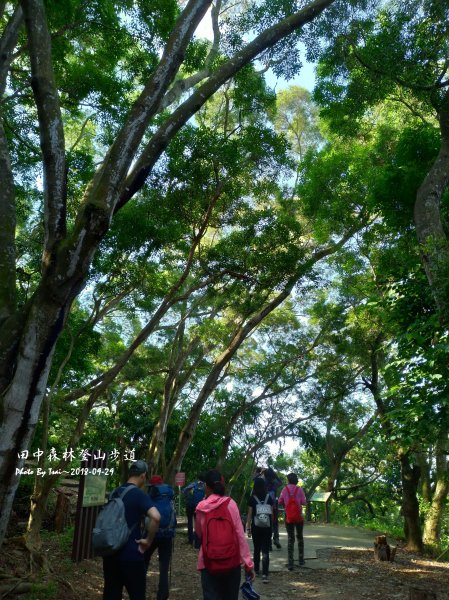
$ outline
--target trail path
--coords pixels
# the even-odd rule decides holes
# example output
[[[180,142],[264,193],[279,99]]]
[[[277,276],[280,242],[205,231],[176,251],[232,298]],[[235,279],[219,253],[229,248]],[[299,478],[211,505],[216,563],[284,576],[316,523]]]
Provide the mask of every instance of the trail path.
[[[325,560],[330,554],[330,549],[335,548],[373,549],[373,545],[374,537],[376,533],[353,527],[345,527],[329,524],[308,524],[306,523],[304,527],[304,541],[306,566],[301,568],[310,568],[314,569],[329,568],[330,565],[329,560]],[[284,571],[287,563],[287,534],[284,527],[280,526],[280,536],[281,550],[273,546],[273,551],[270,555],[270,572]],[[298,558],[297,545],[295,540],[295,566],[298,566]],[[252,541],[249,539],[251,550],[253,550]]]
[[[271,555],[270,582],[264,585],[259,577],[254,584],[262,600],[409,600],[410,587],[434,591],[438,600],[449,600],[449,563],[430,561],[409,553],[399,548],[394,563],[374,561],[373,544],[375,532],[368,532],[357,528],[315,524],[305,524],[305,551],[306,563],[304,567],[297,566],[291,572],[286,569],[287,557],[287,539],[285,530],[281,528],[281,550],[275,549]],[[59,543],[57,535],[45,541],[44,550],[48,557],[52,572],[45,576],[35,574],[34,582],[51,584],[52,594],[34,592],[31,596],[22,595],[23,600],[101,600],[103,584],[101,559],[85,560],[77,564],[71,563],[69,546]],[[197,551],[187,544],[186,532],[181,529],[175,539],[175,550],[173,558],[170,600],[202,600],[200,579],[196,569]],[[19,576],[27,572],[26,558],[12,541],[0,559],[0,567]],[[156,600],[158,565],[156,556],[150,565],[148,576],[148,587],[147,600]]]

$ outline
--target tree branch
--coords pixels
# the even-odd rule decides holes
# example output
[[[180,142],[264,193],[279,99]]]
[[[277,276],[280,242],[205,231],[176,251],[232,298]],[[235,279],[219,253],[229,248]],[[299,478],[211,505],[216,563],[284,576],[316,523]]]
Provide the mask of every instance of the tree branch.
[[[66,196],[67,192],[66,177],[65,146],[63,126],[58,94],[54,78],[51,53],[51,40],[43,0],[22,0],[22,5],[29,42],[29,51],[31,63],[32,86],[38,114],[41,147],[43,158],[44,180],[44,197],[45,205],[44,214],[45,236],[43,258],[43,267],[47,267],[50,262],[54,246],[66,235]]]
[[[143,151],[125,182],[116,209],[119,210],[144,184],[152,168],[173,137],[180,129],[224,83],[255,58],[263,51],[274,46],[278,42],[316,17],[336,0],[316,0],[298,12],[289,16],[260,34],[251,42],[215,71],[204,84],[199,87],[185,102],[178,107],[153,136]]]
[[[13,13],[6,26],[0,41],[0,96],[3,97],[6,87],[7,77],[12,58],[13,58],[12,54],[17,42],[19,33],[23,23],[23,12],[21,6],[17,5]]]
[[[3,125],[3,121],[0,118],[0,237],[0,324],[11,316],[14,312],[16,305],[16,248],[15,243],[16,213],[14,181],[11,166],[9,150]]]
[[[197,26],[211,4],[212,0],[189,0],[188,4],[179,17],[170,36],[159,63],[134,105],[124,125],[118,134],[103,163],[96,175],[88,191],[86,202],[100,203],[108,215],[112,213],[118,197],[118,191],[121,187],[121,183],[125,177],[152,117],[157,113],[164,95],[176,75],[183,60],[187,46]]]

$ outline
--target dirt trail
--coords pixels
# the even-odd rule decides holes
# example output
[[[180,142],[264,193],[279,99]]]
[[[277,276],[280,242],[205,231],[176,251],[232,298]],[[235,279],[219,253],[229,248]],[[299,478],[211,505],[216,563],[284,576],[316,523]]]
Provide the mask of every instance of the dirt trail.
[[[306,527],[305,535],[306,555],[306,565],[291,572],[285,569],[286,557],[286,535],[281,535],[282,551],[275,550],[272,555],[273,570],[268,584],[262,584],[261,579],[256,580],[255,587],[261,595],[261,600],[290,600],[295,598],[305,600],[375,600],[379,599],[398,600],[409,600],[409,587],[436,591],[438,600],[449,600],[449,563],[434,562],[422,559],[399,548],[395,562],[391,563],[374,561],[372,545],[374,534],[353,528],[342,528],[314,525]],[[61,547],[53,537],[45,546],[52,572],[46,581],[52,581],[54,593],[23,595],[19,598],[31,600],[102,600],[102,564],[100,559],[90,560],[75,564],[70,561],[68,549]],[[196,570],[196,551],[188,545],[186,536],[182,530],[176,538],[172,572],[172,584],[170,600],[201,600],[200,580]],[[26,569],[25,557],[20,558],[18,548],[13,548],[3,555],[0,562],[0,569],[7,570],[17,575],[24,574]],[[155,600],[157,587],[157,560],[153,560],[148,576],[148,600]],[[43,577],[39,576],[34,580],[43,583]],[[312,552],[317,552],[319,558],[313,558]]]

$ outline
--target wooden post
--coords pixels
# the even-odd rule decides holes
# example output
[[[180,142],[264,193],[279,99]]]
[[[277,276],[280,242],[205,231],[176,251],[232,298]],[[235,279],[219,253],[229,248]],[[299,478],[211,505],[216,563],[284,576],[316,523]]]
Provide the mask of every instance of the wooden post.
[[[55,532],[62,533],[67,524],[69,517],[70,507],[70,503],[69,499],[63,491],[57,491],[57,501],[56,503],[54,520]]]

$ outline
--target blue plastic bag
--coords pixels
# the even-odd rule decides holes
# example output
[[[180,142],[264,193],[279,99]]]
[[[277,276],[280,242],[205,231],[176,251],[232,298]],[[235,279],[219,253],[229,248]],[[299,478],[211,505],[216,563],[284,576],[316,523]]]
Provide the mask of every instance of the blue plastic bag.
[[[254,590],[250,581],[250,578],[247,577],[245,582],[241,585],[241,590],[243,599],[246,600],[260,600],[260,595]]]

